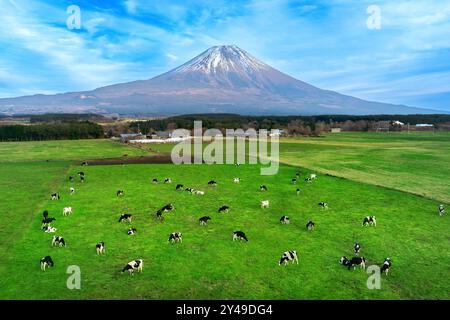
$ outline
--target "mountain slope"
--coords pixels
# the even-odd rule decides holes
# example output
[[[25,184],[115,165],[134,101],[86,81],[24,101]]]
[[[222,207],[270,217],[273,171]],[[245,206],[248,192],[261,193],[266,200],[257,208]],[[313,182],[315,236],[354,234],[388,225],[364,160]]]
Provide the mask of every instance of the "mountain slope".
[[[0,100],[0,110],[38,112],[44,112],[48,109],[54,112],[73,112],[82,111],[157,114],[222,113],[288,115],[335,114],[381,114],[432,113],[432,110],[413,108],[405,106],[366,101],[334,92],[320,89],[283,73],[262,62],[236,46],[216,46],[211,48],[179,67],[152,79],[136,81],[99,88],[92,91],[50,95],[38,95]]]

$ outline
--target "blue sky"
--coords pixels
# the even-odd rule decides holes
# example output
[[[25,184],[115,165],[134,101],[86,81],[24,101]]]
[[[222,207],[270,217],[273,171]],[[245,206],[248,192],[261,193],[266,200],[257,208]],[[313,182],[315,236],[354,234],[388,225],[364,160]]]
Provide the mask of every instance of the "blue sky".
[[[110,84],[150,78],[180,65],[213,45],[235,44],[270,65],[290,75],[319,87],[370,100],[410,105],[450,111],[450,0],[385,1],[347,0],[323,1],[295,0],[247,0],[234,1],[228,0],[169,1],[121,0],[110,1],[96,0],[51,1],[27,0],[0,0],[0,14],[2,25],[0,29],[0,98],[42,93],[52,93],[87,90]],[[65,24],[69,14],[65,11],[70,4],[81,8],[81,30],[69,30]],[[375,4],[381,9],[381,29],[369,29],[366,24],[369,15],[366,8]]]

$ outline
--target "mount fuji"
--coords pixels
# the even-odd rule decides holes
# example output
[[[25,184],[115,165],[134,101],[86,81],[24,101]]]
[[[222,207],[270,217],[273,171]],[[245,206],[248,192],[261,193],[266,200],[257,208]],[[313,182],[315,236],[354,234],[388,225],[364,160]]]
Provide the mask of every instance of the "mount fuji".
[[[212,47],[186,63],[168,72],[147,80],[141,80],[98,88],[90,91],[68,93],[52,95],[38,95],[0,99],[0,111],[12,113],[84,112],[159,115],[191,114],[196,113],[235,113],[245,115],[308,115],[331,114],[351,114],[355,115],[433,113],[433,110],[416,108],[399,105],[367,101],[335,92],[321,89],[296,79],[273,68],[234,45]]]

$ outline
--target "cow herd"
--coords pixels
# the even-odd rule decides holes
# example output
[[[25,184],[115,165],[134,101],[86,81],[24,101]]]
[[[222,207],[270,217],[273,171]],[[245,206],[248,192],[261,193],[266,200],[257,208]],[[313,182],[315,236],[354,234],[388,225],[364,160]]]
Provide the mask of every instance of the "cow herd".
[[[365,269],[367,261],[365,257],[359,256],[361,249],[360,243],[354,243],[354,256],[350,259],[345,256],[340,257],[339,263],[349,269],[358,267]],[[291,250],[282,253],[281,257],[278,264],[286,266],[289,262],[299,264],[297,250]],[[42,230],[46,233],[54,233],[58,230],[50,224],[57,219],[49,216],[48,210],[43,211]],[[126,264],[122,271],[133,275],[135,271],[142,272],[143,268],[143,259],[136,259]],[[165,214],[176,209],[173,204],[170,203],[165,205],[156,211],[156,218],[163,222]],[[41,270],[45,271],[49,267],[54,267],[54,262],[50,256],[45,256],[40,261]],[[173,244],[178,243],[182,244],[182,234],[179,230],[169,235],[168,242]],[[175,188],[176,191],[184,190],[192,194],[205,195],[204,191],[197,190],[189,187],[185,188],[183,184],[177,184]],[[232,234],[232,241],[243,241],[248,242],[249,240],[243,231],[234,231]],[[66,247],[66,240],[62,237],[56,235],[52,237],[51,246]],[[375,216],[366,216],[363,220],[362,227],[371,226],[376,227],[377,221]],[[392,263],[390,257],[385,259],[379,270],[387,275]],[[134,220],[132,214],[127,213],[123,213],[119,216],[118,223],[126,222],[130,223]],[[105,243],[102,241],[95,245],[97,255],[101,255],[106,253]],[[203,216],[198,219],[200,225],[204,226],[211,220],[211,216]],[[306,223],[306,231],[313,231],[317,225],[311,220]],[[226,205],[221,205],[216,212],[221,213],[229,213],[230,207]],[[311,174],[303,180],[309,184],[317,179],[317,174]],[[269,208],[270,204],[270,200],[261,200],[259,206],[263,209]],[[280,223],[284,225],[290,224],[290,219],[287,215],[283,215],[280,219]],[[64,207],[62,214],[65,216],[72,214],[72,207]],[[136,228],[130,227],[127,231],[128,236],[134,235],[138,232]],[[51,194],[51,200],[60,200],[61,198],[58,192]],[[328,208],[328,203],[319,201],[318,206],[324,210]],[[84,172],[78,172],[77,174],[82,184],[85,180],[85,176]],[[116,195],[118,198],[126,196],[124,190],[117,190]],[[298,171],[295,177],[290,181],[295,185],[301,175]],[[210,187],[217,187],[218,183],[214,180],[210,180],[207,184]],[[443,216],[445,212],[444,205],[439,205],[439,215]],[[267,185],[259,185],[260,192],[268,192]],[[163,183],[168,184],[172,183],[172,178],[165,178]],[[241,178],[233,178],[233,183],[241,183]],[[73,196],[75,189],[71,186],[68,193]],[[158,184],[158,179],[153,177],[152,184]],[[298,187],[295,194],[299,195],[301,191]],[[70,176],[69,181],[74,182],[74,177]]]

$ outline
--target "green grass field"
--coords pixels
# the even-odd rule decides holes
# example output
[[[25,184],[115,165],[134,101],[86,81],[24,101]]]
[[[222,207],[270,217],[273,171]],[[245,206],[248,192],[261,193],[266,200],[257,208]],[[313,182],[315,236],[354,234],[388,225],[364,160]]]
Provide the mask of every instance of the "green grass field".
[[[70,141],[0,144],[1,181],[0,188],[4,199],[0,204],[0,209],[8,218],[0,221],[0,299],[450,299],[450,285],[449,218],[437,215],[438,200],[449,200],[448,177],[448,150],[450,146],[449,136],[342,134],[323,138],[287,140],[281,146],[282,167],[276,176],[259,176],[259,166],[207,165],[120,165],[79,167],[79,160],[147,154],[141,150],[106,141]],[[342,255],[352,256],[355,240],[362,244],[362,255],[368,259],[368,265],[381,263],[389,255],[394,263],[389,276],[383,276],[380,290],[369,290],[366,285],[368,274],[361,270],[349,271],[337,262]],[[51,235],[40,232],[40,222],[44,208],[58,220],[53,224],[67,241],[67,248],[51,248]],[[78,265],[81,269],[81,290],[69,290],[66,286],[68,265]],[[292,185],[290,181],[299,168],[288,164],[301,164],[301,173],[319,172],[316,183]],[[133,276],[119,273],[124,265],[135,258],[144,258],[144,273]],[[281,267],[277,263],[282,252],[292,249],[298,250],[300,264]],[[162,223],[156,220],[153,213],[169,201],[177,208]],[[51,254],[56,266],[43,273],[39,268],[39,258]],[[206,191],[203,197],[175,190],[176,183]],[[232,243],[231,234],[237,230],[245,231],[249,239],[249,243]],[[86,183],[70,183],[66,178],[80,170],[86,171]],[[172,231],[182,231],[184,243],[171,245],[166,242]],[[377,216],[378,227],[361,227],[362,219],[368,214]],[[408,182],[426,174],[431,177],[421,180],[419,193],[403,180],[406,174]],[[123,211],[133,213],[135,221],[130,224],[116,222]],[[95,244],[102,240],[106,242],[107,255],[96,256]],[[172,184],[150,184],[153,177],[174,179]],[[207,226],[200,227],[197,220],[206,214],[213,218]],[[305,225],[308,220],[316,221],[317,229],[307,233]],[[232,208],[228,214],[216,214],[218,207],[225,204]],[[49,194],[58,190],[63,198],[58,201],[49,201]],[[71,205],[75,213],[63,218],[61,209]],[[403,162],[392,162],[393,151],[403,153]],[[278,218],[287,214],[291,219],[291,225],[281,225]],[[266,199],[271,201],[270,209],[262,210],[258,202]],[[130,225],[138,229],[137,236],[128,236],[125,232]],[[213,189],[205,184],[211,179],[218,180],[219,186]],[[328,202],[329,210],[321,210],[317,204],[320,200]],[[125,197],[117,198],[115,194],[118,189],[125,189]],[[265,193],[259,191],[259,184],[266,184],[270,190]],[[241,177],[240,185],[233,184],[232,177]],[[77,192],[70,197],[68,189],[73,185]],[[298,186],[303,190],[298,197],[295,190]],[[321,171],[342,177],[327,176]]]

